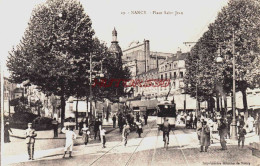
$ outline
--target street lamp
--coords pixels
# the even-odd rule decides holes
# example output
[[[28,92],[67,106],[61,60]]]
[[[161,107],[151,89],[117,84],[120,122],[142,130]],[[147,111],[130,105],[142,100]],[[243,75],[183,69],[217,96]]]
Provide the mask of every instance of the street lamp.
[[[90,110],[90,120],[92,120],[92,100],[93,96],[92,91],[92,72],[96,72],[97,71],[93,71],[94,67],[95,67],[99,64],[101,63],[101,74],[100,72],[99,77],[104,77],[104,74],[102,73],[103,67],[102,62],[103,64],[103,59],[99,62],[92,62],[92,54],[90,54],[90,69],[89,71],[90,75],[89,77],[90,81],[89,88],[90,94],[89,94]],[[85,114],[87,114],[86,116],[88,117],[88,112]]]
[[[232,52],[233,56],[232,61],[233,74],[232,78],[233,78],[232,84],[233,82],[232,95],[233,93],[232,97],[233,101],[232,104],[232,108],[233,110],[232,109],[233,114],[231,126],[231,139],[233,140],[237,140],[237,134],[236,117],[236,95],[235,82],[236,78],[235,67],[236,62],[235,55],[235,38],[234,29],[232,29]],[[216,60],[218,62],[222,62],[222,58],[220,56],[220,54],[219,54]],[[237,53],[238,55],[240,54],[238,53]]]

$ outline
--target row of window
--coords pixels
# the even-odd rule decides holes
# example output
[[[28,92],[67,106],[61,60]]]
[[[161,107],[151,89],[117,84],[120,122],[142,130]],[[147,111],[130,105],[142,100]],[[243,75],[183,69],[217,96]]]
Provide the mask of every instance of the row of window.
[[[171,71],[169,74],[169,78],[167,73],[163,74],[161,74],[161,79],[163,80],[164,79],[168,80],[167,79],[177,78],[177,72],[173,72],[173,76],[172,73]],[[184,72],[180,71],[179,76],[179,78],[183,78],[184,76]]]
[[[170,63],[172,64],[167,64],[163,66],[161,66],[161,71],[165,71],[170,70],[176,68],[177,68],[177,63]]]

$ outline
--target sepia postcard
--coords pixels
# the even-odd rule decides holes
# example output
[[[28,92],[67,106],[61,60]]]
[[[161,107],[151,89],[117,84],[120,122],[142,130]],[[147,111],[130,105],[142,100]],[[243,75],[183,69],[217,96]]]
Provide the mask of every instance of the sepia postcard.
[[[81,0],[0,0],[1,82],[1,166],[75,165],[90,166],[236,166],[260,166],[260,160],[260,0]]]

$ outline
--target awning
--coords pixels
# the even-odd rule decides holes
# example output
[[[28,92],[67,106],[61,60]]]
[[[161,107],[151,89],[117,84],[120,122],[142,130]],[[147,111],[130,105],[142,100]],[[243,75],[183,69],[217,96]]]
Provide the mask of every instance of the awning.
[[[143,101],[139,100],[134,100],[136,101],[128,101],[127,105],[130,105],[131,109],[133,107],[137,107],[137,106],[141,107],[139,106],[144,106],[148,109],[151,109],[156,108],[158,101],[156,100],[147,100]]]

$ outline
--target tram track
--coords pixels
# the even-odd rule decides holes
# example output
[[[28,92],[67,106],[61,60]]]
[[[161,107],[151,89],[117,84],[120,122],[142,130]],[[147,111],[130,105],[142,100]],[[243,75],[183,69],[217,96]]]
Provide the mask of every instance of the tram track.
[[[185,154],[183,150],[182,151],[182,146],[178,140],[177,135],[176,137],[176,133],[175,131],[177,130],[174,130],[172,131],[177,144],[178,144],[178,145],[180,149],[181,153],[186,165],[188,166],[191,164],[189,164]],[[160,136],[160,132],[158,129],[157,134],[157,136],[156,141],[154,147],[154,149],[150,165],[153,166],[154,161],[156,154],[158,142],[158,137]],[[178,128],[178,130],[181,130],[185,133],[183,130],[183,129]],[[170,150],[166,150],[169,152],[170,152]]]
[[[148,134],[152,131],[153,127],[157,124],[153,124],[148,132],[146,132],[145,136],[144,136],[138,144],[138,145],[133,152],[125,165],[126,166],[128,166],[131,161],[133,156],[136,152],[142,142],[147,135]]]
[[[153,127],[157,124],[154,122],[153,123],[149,129],[145,134],[141,140],[138,144],[137,146],[131,154],[126,163],[125,166],[128,166],[130,163],[134,154],[135,154],[138,148],[141,144],[144,139],[147,135],[148,134],[152,131]],[[117,147],[122,146],[120,145],[121,143],[123,147],[123,143],[125,142],[121,141],[115,145],[108,150],[96,159],[90,164],[88,165],[91,166],[95,164],[108,154],[108,153]]]
[[[173,134],[175,138],[177,143],[180,148],[182,155],[187,166],[191,165],[189,164],[184,152],[180,143],[178,140],[178,139],[174,131],[173,130]]]

